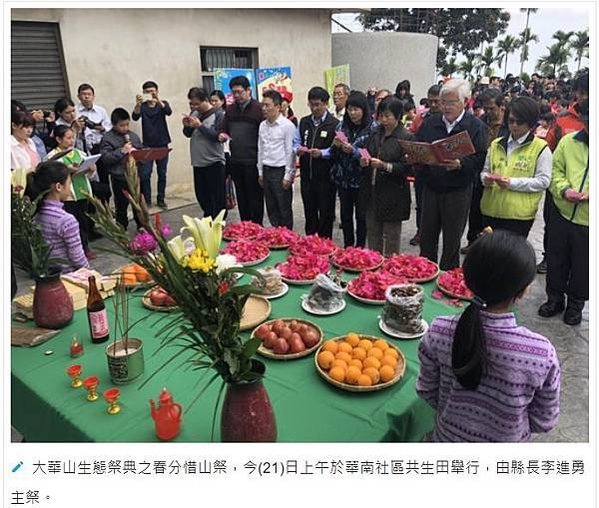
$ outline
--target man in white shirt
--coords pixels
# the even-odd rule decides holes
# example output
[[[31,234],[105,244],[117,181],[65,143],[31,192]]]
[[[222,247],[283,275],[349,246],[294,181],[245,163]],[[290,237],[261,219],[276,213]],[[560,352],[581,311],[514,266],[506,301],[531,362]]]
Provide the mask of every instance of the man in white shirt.
[[[349,96],[350,90],[348,86],[344,83],[340,83],[335,86],[333,93],[333,99],[334,107],[332,113],[335,118],[339,121],[342,121],[345,115],[347,101]]]
[[[293,148],[293,141],[295,130],[293,123],[283,116],[281,112],[282,97],[279,92],[272,90],[264,91],[262,102],[262,107],[266,119],[259,125],[258,150],[258,164],[259,184],[264,190],[267,212],[271,225],[275,227],[283,226],[293,230],[292,193],[292,186],[295,174],[295,154]]]
[[[78,96],[80,103],[76,105],[77,118],[85,117],[87,120],[84,134],[88,150],[93,154],[96,146],[98,148],[104,133],[112,128],[109,116],[104,108],[94,104],[95,96],[95,91],[91,85],[85,83],[78,86]]]

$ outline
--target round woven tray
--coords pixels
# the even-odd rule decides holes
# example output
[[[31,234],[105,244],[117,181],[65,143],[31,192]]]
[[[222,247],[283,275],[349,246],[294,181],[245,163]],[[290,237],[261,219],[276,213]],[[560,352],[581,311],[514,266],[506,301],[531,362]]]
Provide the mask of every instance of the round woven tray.
[[[147,308],[153,311],[164,312],[173,312],[179,310],[179,306],[175,305],[176,306],[159,306],[152,304],[149,295],[154,289],[152,288],[145,292],[142,298],[142,305]]]
[[[416,278],[408,279],[411,283],[421,284],[424,283],[429,282],[437,278],[440,273],[440,269],[437,265],[437,270],[434,274],[429,277],[417,279]]]
[[[402,378],[405,373],[406,365],[406,358],[402,351],[388,340],[382,339],[388,343],[390,347],[394,348],[399,353],[398,366],[394,378],[387,382],[371,386],[362,386],[352,385],[342,382],[337,381],[328,376],[327,372],[325,371],[318,365],[317,358],[322,346],[316,352],[314,356],[315,367],[320,376],[326,381],[336,387],[346,391],[362,393],[363,392],[371,392],[383,390],[392,386],[398,382]],[[361,339],[368,339],[374,341],[379,340],[382,338],[380,337],[359,334]],[[344,341],[346,336],[340,336],[329,340]]]
[[[343,265],[335,261],[334,257],[331,257],[331,262],[334,266],[343,270],[347,272],[360,273],[366,271],[371,271],[375,270],[379,268],[383,265],[384,259],[383,259],[377,264],[371,267],[363,268],[355,268]]]
[[[324,334],[321,328],[316,324],[310,321],[298,318],[278,318],[264,323],[268,325],[280,319],[281,321],[288,322],[294,320],[301,324],[306,324],[315,329],[320,336],[318,343],[302,352],[298,353],[277,354],[267,348],[262,343],[256,351],[261,355],[274,360],[283,360],[283,361],[301,358],[309,355],[322,346]],[[256,330],[253,330],[251,337],[253,338]]]
[[[257,326],[267,319],[270,316],[272,308],[270,301],[262,296],[256,295],[251,295],[247,300],[243,310],[240,322],[240,331],[245,331],[253,328]]]
[[[471,301],[472,299],[471,297],[467,297],[458,295],[448,290],[442,286],[439,282],[439,278],[437,278],[436,283],[437,288],[443,293],[447,296],[451,298],[456,299],[467,301]],[[438,274],[441,275],[441,273]]]

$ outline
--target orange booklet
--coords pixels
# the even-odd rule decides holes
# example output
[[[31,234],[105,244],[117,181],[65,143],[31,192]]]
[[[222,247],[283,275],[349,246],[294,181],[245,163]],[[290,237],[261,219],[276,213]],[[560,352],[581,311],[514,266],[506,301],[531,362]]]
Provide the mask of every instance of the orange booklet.
[[[144,162],[152,160],[160,160],[165,158],[171,150],[170,148],[151,148],[137,149],[131,152],[131,156],[133,157],[136,162]]]
[[[409,163],[413,164],[436,165],[443,165],[443,161],[459,159],[475,153],[476,151],[473,145],[470,137],[467,131],[463,131],[459,133],[442,139],[437,140],[432,143],[398,140],[401,146],[407,155]]]

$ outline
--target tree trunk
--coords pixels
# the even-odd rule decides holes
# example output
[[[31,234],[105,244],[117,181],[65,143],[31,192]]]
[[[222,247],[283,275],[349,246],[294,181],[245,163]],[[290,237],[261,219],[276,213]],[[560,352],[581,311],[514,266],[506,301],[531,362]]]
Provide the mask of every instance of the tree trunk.
[[[525,31],[525,35],[528,35],[527,30],[529,25],[529,21],[530,9],[527,9],[527,14]],[[520,75],[522,75],[523,72],[524,58],[521,59]],[[526,46],[528,42],[529,41],[524,40],[523,50],[521,51],[525,52],[524,46]]]

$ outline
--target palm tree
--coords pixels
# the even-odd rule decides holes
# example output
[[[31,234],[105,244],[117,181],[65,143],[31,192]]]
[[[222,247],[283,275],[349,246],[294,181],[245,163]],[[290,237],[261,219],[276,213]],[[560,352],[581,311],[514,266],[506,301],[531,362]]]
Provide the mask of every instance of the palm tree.
[[[458,67],[456,63],[456,58],[457,57],[453,56],[449,59],[449,61],[444,63],[442,70],[443,75],[451,77],[458,69]]]
[[[534,39],[528,39],[523,41],[521,56],[521,62],[520,75],[522,74],[524,61],[528,59],[528,41]],[[530,14],[536,13],[539,9],[527,8],[520,8],[520,12],[526,12],[526,25],[524,31],[520,34],[525,33],[529,33],[529,22]],[[536,41],[538,43],[538,37],[537,39],[535,35]]]
[[[493,74],[492,65],[497,61],[497,57],[494,53],[492,46],[487,46],[481,56],[481,61],[485,68],[485,76],[490,76]]]
[[[505,58],[505,62],[504,79],[507,74],[507,70],[508,60],[509,54],[514,53],[519,46],[519,42],[517,38],[510,35],[506,35],[505,37],[497,42],[498,53],[497,55],[498,63]]]
[[[537,63],[537,69],[542,70],[544,74],[550,69],[552,70],[552,74],[554,75],[565,66],[569,57],[569,50],[558,43],[556,43],[546,49],[550,52],[548,54],[541,57]]]
[[[558,45],[561,47],[565,47],[569,45],[570,40],[574,34],[574,31],[565,32],[561,30],[557,30],[553,35],[552,38],[556,40]]]
[[[577,71],[580,70],[581,63],[582,57],[589,57],[589,34],[588,29],[583,31],[579,31],[574,34],[575,38],[570,42],[570,48],[574,51],[576,55],[576,59],[578,63],[577,67]]]
[[[520,71],[520,75],[522,75],[524,62],[528,60],[529,55],[529,51],[528,44],[531,42],[539,43],[539,37],[535,34],[532,33],[531,29],[527,27],[519,34],[519,42],[521,50],[520,55],[520,60],[521,64]]]
[[[475,66],[474,59],[473,55],[466,55],[466,60],[461,62],[458,66],[458,69],[462,74],[466,80],[473,81],[473,71]]]

